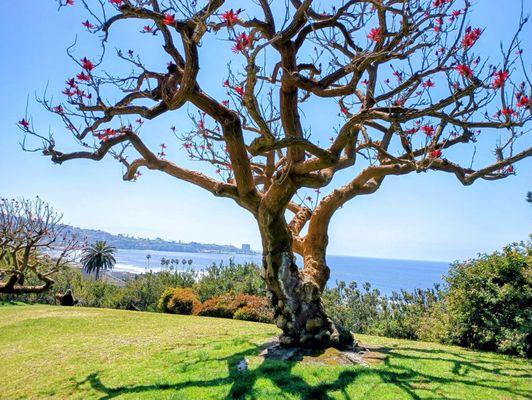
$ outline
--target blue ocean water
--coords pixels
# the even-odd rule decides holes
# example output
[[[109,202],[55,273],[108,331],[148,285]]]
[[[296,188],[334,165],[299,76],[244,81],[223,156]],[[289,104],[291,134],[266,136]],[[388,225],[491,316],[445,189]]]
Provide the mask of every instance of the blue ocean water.
[[[369,282],[373,288],[379,289],[383,294],[389,294],[393,291],[431,288],[435,283],[442,283],[442,275],[446,274],[450,263],[427,261],[386,259],[331,255],[326,258],[332,273],[328,285],[333,285],[338,281],[355,281],[361,285],[365,282]],[[188,263],[182,265],[182,260],[192,260],[191,268],[200,270],[215,263],[221,263],[228,264],[231,258],[237,263],[252,262],[261,264],[261,256],[253,254],[227,254],[193,253],[140,250],[118,249],[116,255],[117,261],[116,270],[141,273],[148,269],[156,271],[161,269],[160,263],[162,258],[179,260],[178,270],[190,268]],[[151,257],[148,261],[147,257],[148,253]]]

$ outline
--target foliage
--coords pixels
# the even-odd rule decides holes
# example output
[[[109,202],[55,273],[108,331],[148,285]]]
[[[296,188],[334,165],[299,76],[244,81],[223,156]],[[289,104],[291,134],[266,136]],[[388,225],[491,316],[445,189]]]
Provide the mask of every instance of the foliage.
[[[168,313],[188,315],[193,314],[197,314],[201,308],[201,303],[196,293],[189,288],[168,288],[163,293],[159,300],[158,307],[161,311]]]
[[[239,307],[234,313],[233,318],[243,320],[268,323],[272,323],[274,318],[274,314],[267,297],[261,297],[241,294],[237,296],[237,301],[241,301]]]
[[[372,290],[367,282],[360,291],[354,281],[347,285],[341,281],[335,288],[325,290],[324,300],[328,313],[332,318],[356,333],[365,333],[398,338],[416,339],[454,344],[475,348],[530,357],[532,338],[532,241],[506,246],[502,251],[463,262],[455,262],[446,278],[447,284],[444,289],[418,290],[411,293],[404,291],[383,297],[378,290]]]
[[[41,293],[50,289],[53,285],[55,276],[72,261],[76,252],[82,247],[76,236],[71,233],[69,229],[61,223],[62,216],[55,211],[52,206],[37,197],[33,200],[21,200],[0,198],[0,293],[14,294],[31,293]]]
[[[449,334],[453,343],[484,350],[490,350],[522,355],[531,356],[532,332],[532,241],[525,243],[509,245],[499,252],[487,255],[481,255],[476,259],[454,263],[447,278],[449,286],[447,305],[450,318]]]
[[[399,292],[393,292],[391,296],[383,296],[377,289],[371,289],[371,285],[366,282],[360,291],[356,282],[352,282],[348,285],[340,281],[335,288],[326,289],[324,296],[325,306],[331,318],[355,333],[365,333],[400,338],[419,339],[419,327],[422,319],[425,315],[441,297],[441,293],[438,288],[426,290],[416,290],[411,293],[403,290]]]
[[[253,263],[235,264],[231,259],[228,266],[221,263],[218,265],[214,264],[204,270],[200,278],[194,287],[199,296],[202,301],[213,297],[222,295],[229,292],[236,293],[243,293],[260,296],[266,296],[266,289],[264,281],[261,276],[262,272],[261,267]]]
[[[203,304],[201,309],[198,315],[225,318],[233,318],[234,314],[238,308],[234,298],[231,294],[226,294],[218,296],[206,300]]]
[[[205,316],[231,318],[260,322],[273,322],[273,311],[270,305],[267,297],[260,297],[242,293],[237,295],[227,293],[223,295],[214,297],[205,301],[198,315]]]
[[[81,263],[86,273],[95,273],[95,279],[98,280],[100,276],[100,271],[108,271],[112,270],[116,262],[114,255],[116,248],[110,246],[104,241],[96,241],[96,242],[85,248],[82,254]]]

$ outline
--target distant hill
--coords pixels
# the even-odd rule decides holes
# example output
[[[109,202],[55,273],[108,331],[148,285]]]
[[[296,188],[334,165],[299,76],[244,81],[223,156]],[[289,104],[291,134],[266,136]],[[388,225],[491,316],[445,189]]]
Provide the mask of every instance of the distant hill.
[[[179,241],[169,241],[158,238],[154,239],[142,238],[122,234],[114,235],[105,231],[81,228],[69,226],[69,230],[81,238],[86,238],[89,243],[101,240],[105,241],[110,245],[122,249],[129,249],[178,252],[205,253],[228,253],[255,254],[248,245],[244,244],[241,248],[231,245],[208,244],[193,242],[187,243]]]

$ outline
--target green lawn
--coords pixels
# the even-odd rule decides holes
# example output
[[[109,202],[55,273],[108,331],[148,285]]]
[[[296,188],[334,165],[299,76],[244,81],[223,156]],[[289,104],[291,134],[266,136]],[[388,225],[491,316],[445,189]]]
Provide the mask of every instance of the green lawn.
[[[46,306],[9,305],[0,307],[0,399],[39,398],[96,399],[225,399],[238,398],[261,399],[442,399],[532,399],[532,363],[520,359],[426,343],[365,336],[357,337],[365,344],[383,347],[386,354],[385,360],[366,366],[321,365],[315,362],[289,362],[264,360],[258,355],[262,345],[277,333],[275,326],[233,320],[85,308],[65,308]],[[249,360],[250,370],[239,373],[237,366],[244,357]]]

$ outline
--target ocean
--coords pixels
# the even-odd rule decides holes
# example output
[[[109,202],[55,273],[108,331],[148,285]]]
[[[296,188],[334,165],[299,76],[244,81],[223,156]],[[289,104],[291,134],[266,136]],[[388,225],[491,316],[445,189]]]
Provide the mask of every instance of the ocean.
[[[350,282],[355,281],[360,285],[368,281],[373,288],[379,289],[383,294],[390,294],[392,291],[422,289],[432,288],[434,284],[438,284],[443,282],[442,276],[448,272],[449,263],[441,262],[410,260],[401,260],[329,255],[326,259],[331,270],[329,285],[334,285],[338,281]],[[138,273],[144,272],[148,268],[154,271],[162,269],[160,263],[162,258],[179,260],[178,270],[192,268],[196,270],[200,270],[215,263],[221,263],[228,264],[231,258],[236,263],[253,262],[261,264],[261,256],[253,254],[227,254],[174,252],[143,250],[118,249],[116,255],[117,263],[114,270]],[[182,265],[182,259],[188,262]],[[188,260],[193,260],[189,267]],[[148,261],[147,257],[148,253],[151,257]]]

